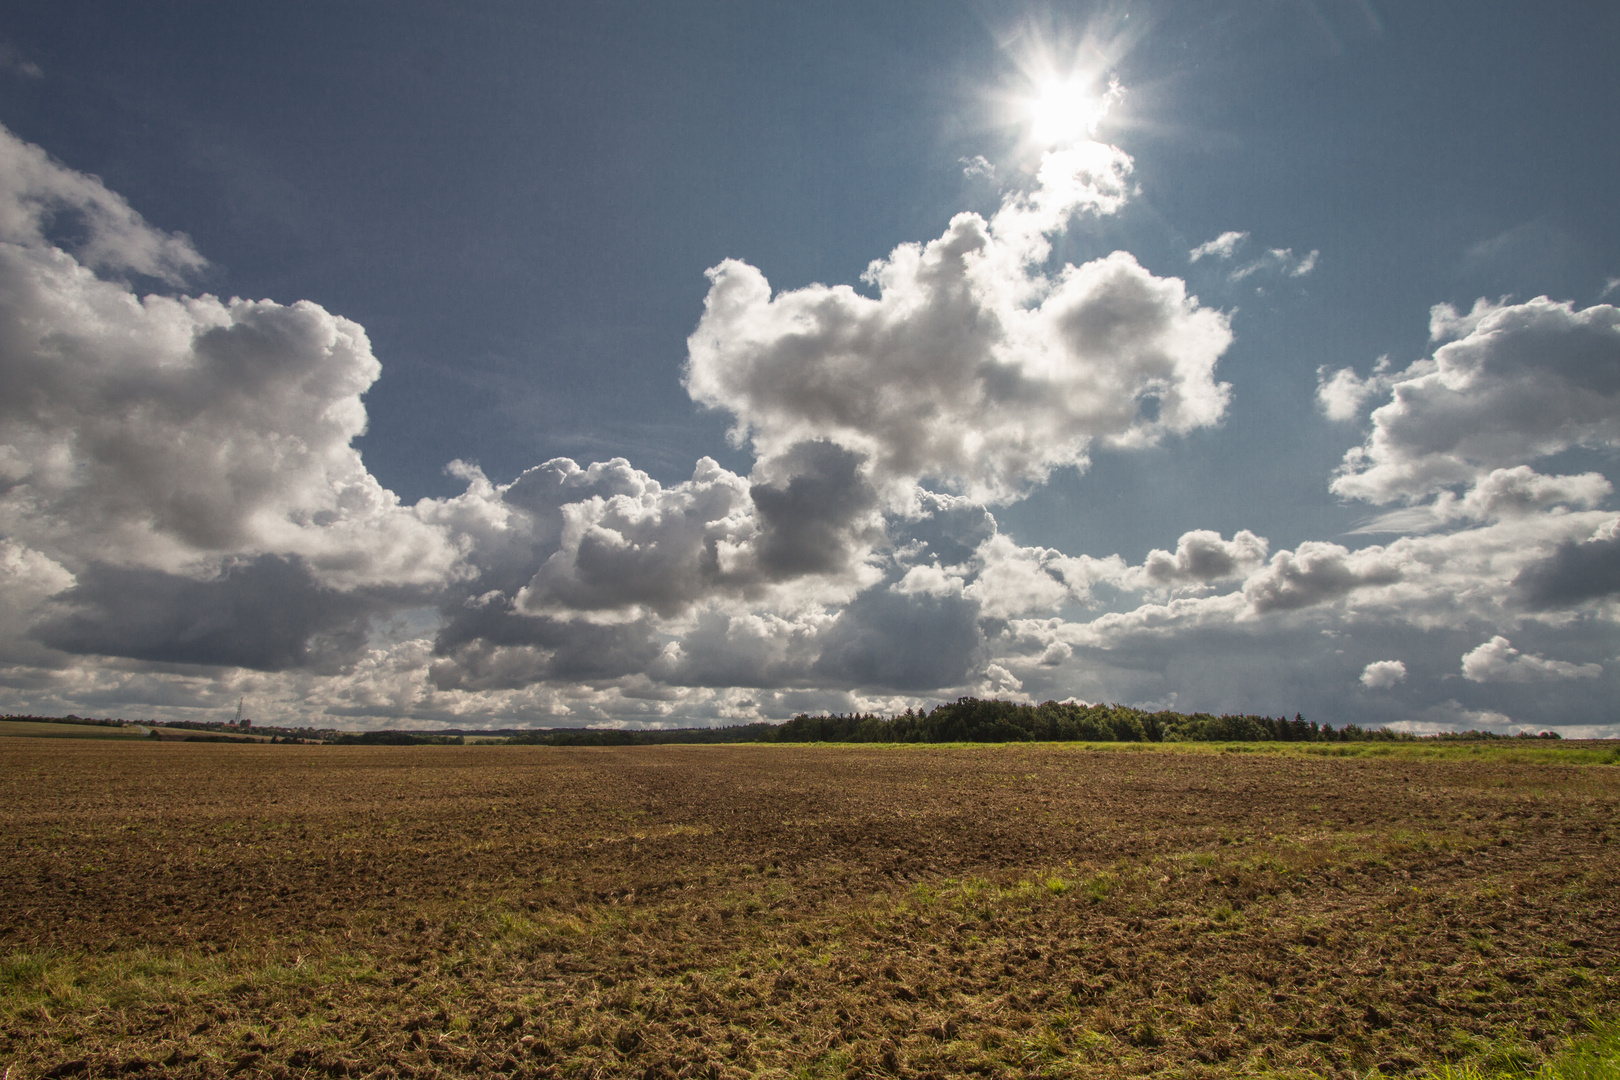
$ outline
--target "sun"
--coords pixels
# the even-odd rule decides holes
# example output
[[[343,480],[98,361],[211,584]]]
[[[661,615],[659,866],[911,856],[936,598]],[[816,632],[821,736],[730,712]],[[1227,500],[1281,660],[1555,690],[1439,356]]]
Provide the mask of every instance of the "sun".
[[[1067,78],[1050,78],[1039,84],[1034,95],[1027,100],[1031,139],[1044,146],[1053,146],[1075,143],[1089,137],[1106,110],[1107,102],[1092,93],[1089,80],[1071,76]]]

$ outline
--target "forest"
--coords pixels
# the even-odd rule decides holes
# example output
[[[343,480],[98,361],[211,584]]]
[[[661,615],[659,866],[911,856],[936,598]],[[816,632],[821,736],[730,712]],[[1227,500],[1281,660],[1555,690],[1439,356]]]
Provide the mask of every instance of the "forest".
[[[1422,738],[1442,740],[1559,739],[1555,732],[1509,736],[1486,731],[1444,732],[1429,736],[1349,724],[1337,728],[1295,717],[1150,711],[1123,705],[1048,701],[1041,704],[960,696],[956,701],[886,717],[871,714],[800,714],[785,723],[755,722],[727,726],[650,729],[534,728],[419,730],[392,728],[359,732],[260,725],[252,729],[256,735],[273,735],[275,742],[319,741],[338,745],[460,745],[470,742],[563,746],[630,746],[674,744],[795,743],[1228,742],[1405,742]],[[0,720],[103,726],[135,725],[135,721],[5,715]],[[235,731],[230,723],[168,722],[161,727],[214,733]],[[184,741],[217,741],[228,736],[191,733]]]
[[[1184,742],[1233,741],[1341,742],[1414,740],[1418,736],[1385,728],[1365,728],[1352,723],[1339,727],[1307,721],[1303,716],[1223,715],[1145,710],[1122,705],[1048,701],[1040,704],[963,697],[930,709],[914,710],[886,718],[873,714],[799,715],[780,725],[757,723],[716,728],[649,730],[551,729],[515,736],[510,742],[555,745],[639,745],[681,743],[763,742],[918,743],[1078,741],[1087,742]],[[1490,739],[1503,737],[1487,732],[1473,731],[1442,736],[1463,739]],[[1559,738],[1555,733],[1543,733],[1537,738]]]
[[[873,715],[797,716],[776,729],[775,741],[893,742],[898,743],[1063,741],[1110,742],[1251,741],[1321,742],[1406,739],[1413,737],[1384,728],[1365,729],[1351,723],[1338,729],[1305,720],[1302,716],[1220,715],[1145,710],[1121,705],[1047,701],[1039,705],[1000,700],[963,697],[930,710],[908,711],[886,719]]]

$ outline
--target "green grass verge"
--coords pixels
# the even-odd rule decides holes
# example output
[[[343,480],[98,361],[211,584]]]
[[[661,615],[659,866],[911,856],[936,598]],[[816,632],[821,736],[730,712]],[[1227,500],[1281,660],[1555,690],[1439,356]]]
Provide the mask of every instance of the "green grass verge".
[[[15,737],[128,739],[138,739],[144,737],[144,731],[133,727],[114,727],[30,721],[0,720],[0,737],[10,736]]]
[[[1436,1080],[1620,1080],[1620,1025],[1594,1025],[1588,1035],[1575,1041],[1538,1066],[1529,1052],[1513,1047],[1499,1048],[1479,1060],[1441,1066],[1429,1070],[1429,1075]]]
[[[1280,756],[1435,761],[1471,761],[1505,763],[1595,765],[1620,765],[1620,741],[1598,741],[1573,746],[1557,741],[1505,740],[1475,742],[1379,742],[1307,743],[1278,741],[1254,742],[1090,742],[1002,743],[969,742],[953,743],[859,743],[725,744],[731,746],[763,745],[825,750],[871,749],[880,750],[992,750],[1010,746],[1128,754],[1259,754]]]

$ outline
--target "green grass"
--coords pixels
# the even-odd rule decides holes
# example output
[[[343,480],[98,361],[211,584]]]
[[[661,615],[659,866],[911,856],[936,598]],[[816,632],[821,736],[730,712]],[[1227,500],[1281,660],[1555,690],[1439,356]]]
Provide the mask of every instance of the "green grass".
[[[144,731],[133,727],[113,727],[32,721],[0,720],[0,736],[59,738],[138,739],[144,737]]]
[[[732,746],[792,746],[796,748],[824,750],[847,750],[852,749],[932,751],[939,750],[992,750],[1009,746],[1130,754],[1265,754],[1290,757],[1389,759],[1397,761],[1472,761],[1495,763],[1599,765],[1620,765],[1620,740],[1593,740],[1573,745],[1560,741],[1504,739],[1475,742],[1424,740],[1400,742],[1330,742],[1314,743],[1275,741],[1251,742],[1034,742],[866,743],[812,742],[787,744],[749,743],[725,744]]]
[[[1440,1066],[1427,1071],[1432,1080],[1620,1080],[1620,1025],[1596,1024],[1587,1036],[1576,1040],[1546,1061],[1538,1065],[1529,1053],[1512,1047],[1492,1049],[1478,1060]]]

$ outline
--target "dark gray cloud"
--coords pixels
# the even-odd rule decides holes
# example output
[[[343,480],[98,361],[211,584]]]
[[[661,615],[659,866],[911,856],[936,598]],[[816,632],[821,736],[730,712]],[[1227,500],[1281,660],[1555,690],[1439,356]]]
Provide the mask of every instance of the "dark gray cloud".
[[[869,689],[923,692],[961,685],[972,677],[981,659],[983,640],[978,624],[978,603],[958,596],[896,593],[886,588],[876,588],[863,593],[845,607],[824,635],[813,674],[833,684]]]
[[[371,616],[385,607],[378,600],[321,586],[301,560],[274,556],[229,561],[215,579],[201,580],[150,570],[94,565],[81,572],[76,585],[58,598],[68,611],[40,625],[37,636],[43,643],[66,652],[121,657],[166,663],[241,667],[264,671],[300,669],[335,672],[351,661],[365,645]]]
[[[1527,566],[1512,581],[1516,597],[1530,609],[1542,611],[1574,607],[1591,600],[1620,594],[1620,535],[1580,542],[1565,541],[1551,555]]]
[[[521,644],[497,643],[494,639],[476,638],[431,661],[427,674],[433,686],[440,691],[496,691],[517,690],[544,683],[599,683],[622,679],[645,671],[659,659],[660,646],[645,623],[602,625],[586,623],[560,623],[540,618],[527,636],[532,642]]]
[[[808,674],[817,654],[818,644],[815,627],[775,617],[752,614],[732,615],[720,612],[706,612],[680,637],[677,656],[667,657],[651,671],[657,677],[674,685],[719,688],[730,687],[773,688],[809,685]]]
[[[853,559],[873,540],[871,513],[878,501],[877,494],[861,472],[862,456],[822,440],[795,444],[773,462],[779,481],[753,484],[749,492],[762,525],[757,543],[757,562],[766,576],[775,580],[845,571]]]
[[[616,678],[644,670],[658,659],[660,647],[653,625],[646,619],[607,624],[522,614],[509,597],[495,593],[443,608],[444,623],[435,638],[431,679],[439,690],[482,690],[519,688],[554,679],[587,681]]]

